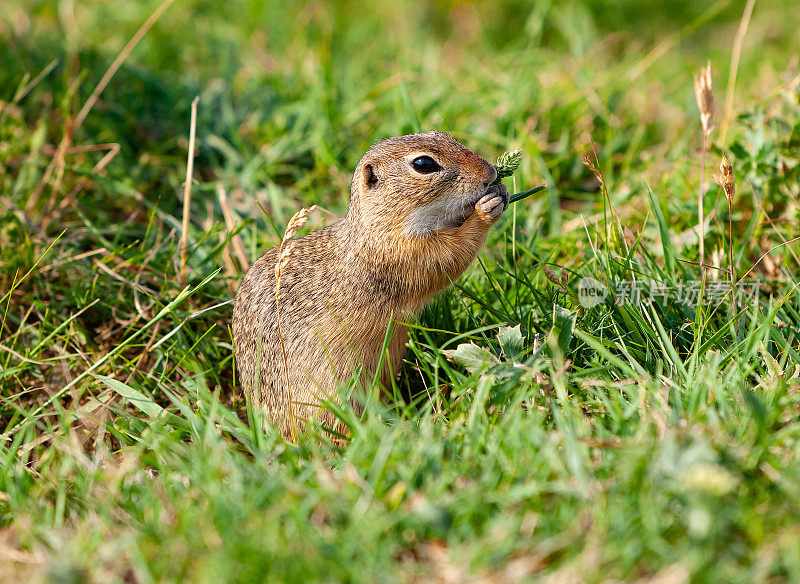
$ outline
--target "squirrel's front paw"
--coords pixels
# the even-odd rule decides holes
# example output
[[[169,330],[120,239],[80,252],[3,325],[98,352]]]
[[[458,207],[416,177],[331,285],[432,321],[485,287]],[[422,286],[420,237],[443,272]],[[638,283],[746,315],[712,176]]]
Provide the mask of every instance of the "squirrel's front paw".
[[[484,196],[479,199],[475,205],[475,211],[479,218],[488,222],[495,222],[508,206],[509,200],[509,195],[505,185],[500,184],[489,187]]]

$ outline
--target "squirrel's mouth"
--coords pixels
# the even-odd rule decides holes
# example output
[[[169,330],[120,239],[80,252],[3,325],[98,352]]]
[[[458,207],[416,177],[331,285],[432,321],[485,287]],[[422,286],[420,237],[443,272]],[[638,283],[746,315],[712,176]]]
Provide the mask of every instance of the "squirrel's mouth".
[[[460,227],[475,211],[476,204],[488,193],[490,189],[486,189],[486,190],[464,200],[458,212],[454,215],[454,219],[458,223],[453,227]]]
[[[489,191],[487,190],[471,196],[442,198],[418,208],[411,212],[406,228],[406,233],[414,235],[425,235],[449,229],[461,227],[464,223],[475,211],[475,204]]]
[[[461,227],[464,223],[475,211],[476,204],[490,191],[492,187],[490,187],[485,190],[477,194],[463,199],[461,203],[449,217],[443,219],[442,224],[444,225],[439,229],[456,228]]]
[[[462,226],[465,221],[475,212],[475,205],[482,195],[475,198],[471,198],[464,201],[458,210],[451,218],[451,227],[457,228]]]

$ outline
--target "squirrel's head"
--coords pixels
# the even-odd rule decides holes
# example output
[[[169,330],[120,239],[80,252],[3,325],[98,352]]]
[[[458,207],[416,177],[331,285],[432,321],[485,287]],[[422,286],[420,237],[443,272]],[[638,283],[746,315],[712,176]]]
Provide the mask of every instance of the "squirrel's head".
[[[373,145],[362,158],[356,168],[351,188],[351,198],[348,220],[371,229],[421,237],[443,230],[460,226],[474,210],[475,203],[484,195],[496,176],[496,169],[484,159],[466,148],[448,134],[436,131],[390,138]]]

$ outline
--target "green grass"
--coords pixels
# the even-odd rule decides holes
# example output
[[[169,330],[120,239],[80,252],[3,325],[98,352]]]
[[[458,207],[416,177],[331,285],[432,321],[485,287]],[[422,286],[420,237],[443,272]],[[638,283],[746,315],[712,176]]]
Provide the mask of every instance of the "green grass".
[[[478,9],[452,3],[303,3],[299,9],[261,0],[174,3],[129,55],[79,129],[67,131],[110,64],[160,2],[84,3],[9,0],[0,5],[0,328],[0,582],[511,582],[522,581],[795,582],[800,580],[800,259],[798,50],[796,10],[790,2],[756,6],[741,53],[731,123],[721,120],[732,47],[743,5],[661,2],[482,3]],[[276,243],[288,218],[300,207],[318,203],[336,213],[346,211],[349,174],[366,148],[380,138],[423,129],[445,129],[490,160],[512,147],[525,149],[523,164],[507,183],[514,193],[547,181],[550,189],[515,204],[493,230],[485,251],[454,288],[436,299],[413,329],[406,365],[391,404],[367,398],[364,415],[331,405],[352,431],[341,448],[316,430],[295,446],[265,432],[236,387],[229,323],[241,266],[222,257],[234,234],[241,236],[249,260]],[[731,240],[735,277],[761,284],[753,299],[709,301],[729,273],[709,269],[701,309],[674,296],[700,281],[697,239],[684,235],[696,225],[700,164],[700,127],[691,76],[711,58],[718,110],[706,166],[707,262],[728,269]],[[191,101],[200,95],[186,286],[180,282],[178,254]],[[728,230],[728,203],[709,177],[724,152],[732,161],[738,185]],[[589,276],[616,293],[594,307],[581,306],[582,280]],[[649,305],[622,303],[623,287],[633,282],[656,295]],[[226,190],[236,226],[227,229],[216,190]],[[119,144],[119,153],[98,167],[109,147],[56,151],[64,147]],[[591,151],[602,184],[582,160]]]

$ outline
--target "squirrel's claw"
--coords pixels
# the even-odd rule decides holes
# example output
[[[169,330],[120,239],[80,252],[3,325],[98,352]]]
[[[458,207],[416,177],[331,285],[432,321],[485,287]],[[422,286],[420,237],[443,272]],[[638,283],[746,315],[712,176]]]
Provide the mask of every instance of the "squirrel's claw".
[[[482,219],[493,222],[497,220],[505,209],[509,206],[509,195],[505,185],[499,184],[489,187],[485,195],[479,199],[475,205],[476,214]]]

